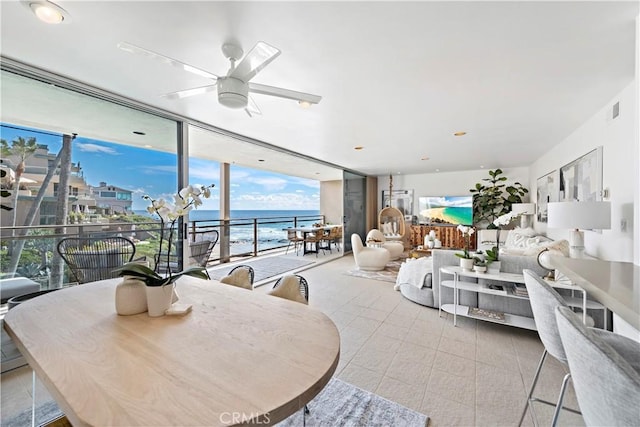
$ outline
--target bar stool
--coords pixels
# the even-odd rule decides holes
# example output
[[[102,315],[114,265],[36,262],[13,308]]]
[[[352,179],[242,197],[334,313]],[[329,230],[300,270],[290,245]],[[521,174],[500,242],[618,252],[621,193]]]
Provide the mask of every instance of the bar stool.
[[[535,421],[532,402],[536,401],[552,406],[556,406],[551,426],[556,426],[562,408],[580,415],[579,411],[562,406],[567,385],[571,375],[566,374],[563,380],[557,404],[532,396],[534,391],[543,365],[548,353],[568,368],[566,357],[555,318],[555,307],[560,306],[567,307],[566,303],[558,293],[535,273],[530,270],[524,270],[523,273],[537,330],[544,347],[544,351],[539,362],[518,426],[522,424],[528,408],[530,408]]]
[[[557,307],[556,312],[557,323],[571,373],[578,402],[586,425],[637,425],[640,420],[640,410],[638,404],[640,400],[640,343],[620,335],[607,331],[585,327],[576,314],[566,307]]]

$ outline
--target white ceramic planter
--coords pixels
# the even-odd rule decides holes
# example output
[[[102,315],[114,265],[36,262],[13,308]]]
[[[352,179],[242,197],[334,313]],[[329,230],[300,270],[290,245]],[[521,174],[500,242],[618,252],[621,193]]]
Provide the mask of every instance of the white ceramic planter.
[[[146,291],[148,311],[148,315],[151,317],[159,317],[165,315],[166,310],[170,308],[174,294],[173,292],[174,284],[161,286],[146,286]]]
[[[475,271],[479,273],[485,273],[487,271],[487,267],[485,266],[475,266],[473,267],[474,271]]]
[[[488,266],[488,272],[492,274],[497,274],[500,272],[501,266],[501,262],[499,261],[492,261]]]
[[[473,269],[473,265],[474,261],[475,260],[471,259],[460,258],[460,266],[463,270],[468,271],[472,271]]]
[[[118,315],[133,315],[142,313],[147,311],[147,303],[146,286],[144,281],[136,277],[130,276],[124,276],[122,281],[116,286],[115,295],[115,307]]]

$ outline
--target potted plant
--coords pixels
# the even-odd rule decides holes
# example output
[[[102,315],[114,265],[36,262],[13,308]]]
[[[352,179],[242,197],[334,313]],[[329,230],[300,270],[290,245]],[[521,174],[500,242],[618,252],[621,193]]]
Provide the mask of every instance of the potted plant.
[[[502,176],[503,172],[501,169],[497,169],[488,171],[490,178],[481,179],[487,183],[476,183],[475,188],[470,189],[470,192],[474,194],[473,200],[474,222],[479,223],[484,221],[489,223],[487,229],[493,229],[497,228],[493,222],[500,216],[509,212],[513,203],[523,203],[523,198],[529,191],[518,182],[516,182],[512,185],[506,185],[507,177]]]
[[[473,260],[474,261],[473,270],[479,273],[483,273],[487,271],[487,262],[478,257],[474,257]]]
[[[172,303],[174,296],[173,283],[182,276],[187,275],[203,279],[208,279],[203,267],[197,266],[188,268],[178,273],[173,273],[169,267],[170,259],[170,251],[167,251],[166,259],[168,275],[163,277],[147,266],[136,262],[127,263],[115,270],[119,276],[125,276],[145,283],[147,310],[151,317],[163,316]],[[169,224],[168,248],[171,244],[176,221],[193,209],[202,204],[201,197],[210,198],[210,191],[213,185],[196,187],[190,185],[180,190],[174,198],[176,203],[172,204],[162,199],[153,199],[147,195],[143,196],[146,200],[150,200],[151,204],[147,209],[150,213],[158,215],[161,225],[160,250],[162,248],[163,234],[165,223]],[[116,311],[121,314],[119,306],[126,304],[127,298],[123,296],[124,292],[119,292],[116,288]],[[120,285],[127,285],[126,280]],[[160,257],[159,261],[165,262]]]
[[[460,265],[463,270],[470,271],[472,270],[474,261],[470,254],[469,255],[470,239],[471,235],[475,232],[475,228],[468,226],[458,225],[457,230],[462,233],[464,240],[464,245],[462,253],[456,253],[455,255],[460,258]]]

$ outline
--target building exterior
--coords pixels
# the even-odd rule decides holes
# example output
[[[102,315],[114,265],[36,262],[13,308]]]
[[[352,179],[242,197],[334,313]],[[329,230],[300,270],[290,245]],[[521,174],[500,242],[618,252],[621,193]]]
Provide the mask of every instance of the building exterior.
[[[72,163],[69,181],[69,201],[67,223],[98,222],[99,216],[123,213],[131,213],[132,203],[132,192],[103,182],[97,187],[90,186],[85,179],[84,172],[80,164]],[[22,176],[18,190],[16,221],[16,226],[22,226],[46,176],[53,164],[57,154],[49,151],[49,146],[40,143],[35,153],[25,160],[25,171]],[[47,187],[33,225],[49,225],[56,224],[56,208],[60,177],[59,169]],[[3,158],[2,167],[8,170],[7,176],[3,182],[3,187],[10,188],[10,181],[15,178],[14,170],[19,160],[17,156]],[[2,227],[12,227],[13,215],[7,211],[3,211],[1,221]]]

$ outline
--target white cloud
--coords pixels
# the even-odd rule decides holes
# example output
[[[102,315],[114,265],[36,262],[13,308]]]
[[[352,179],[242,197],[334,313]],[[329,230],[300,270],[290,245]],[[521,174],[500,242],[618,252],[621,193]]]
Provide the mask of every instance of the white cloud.
[[[97,153],[101,153],[113,155],[121,155],[117,151],[110,147],[106,147],[101,145],[90,143],[79,143],[75,145],[77,149],[83,152]]]

